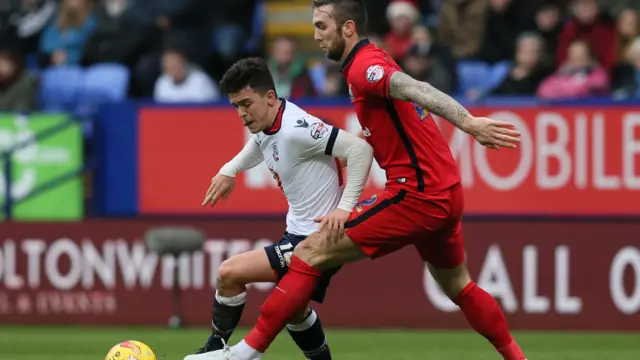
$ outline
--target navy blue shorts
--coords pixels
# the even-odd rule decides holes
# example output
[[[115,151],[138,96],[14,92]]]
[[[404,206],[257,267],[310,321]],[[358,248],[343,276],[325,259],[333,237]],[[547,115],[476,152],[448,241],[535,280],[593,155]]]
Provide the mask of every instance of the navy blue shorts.
[[[278,274],[278,280],[284,276],[288,270],[288,266],[296,246],[308,236],[295,235],[285,232],[283,236],[279,242],[265,247],[265,250],[271,266]],[[327,288],[333,275],[339,271],[340,267],[337,267],[324,272],[320,278],[317,286],[312,295],[311,300],[322,303],[326,295]]]

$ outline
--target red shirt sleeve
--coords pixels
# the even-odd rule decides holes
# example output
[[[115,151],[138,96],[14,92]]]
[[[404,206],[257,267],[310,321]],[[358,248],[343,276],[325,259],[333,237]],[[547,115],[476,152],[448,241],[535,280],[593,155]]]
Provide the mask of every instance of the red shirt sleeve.
[[[371,57],[363,57],[354,60],[349,78],[350,83],[365,97],[378,97],[389,98],[389,81],[390,77],[394,72],[398,71],[396,67],[382,59]]]

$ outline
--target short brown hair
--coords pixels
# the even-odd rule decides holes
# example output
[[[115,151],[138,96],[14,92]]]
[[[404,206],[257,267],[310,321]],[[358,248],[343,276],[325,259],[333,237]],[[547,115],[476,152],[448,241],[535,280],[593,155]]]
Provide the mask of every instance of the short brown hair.
[[[264,94],[270,90],[276,91],[274,81],[267,64],[264,59],[257,57],[241,59],[228,69],[224,75],[220,83],[221,92],[227,95],[239,92],[245,88],[248,87],[261,94]]]
[[[350,20],[354,22],[358,33],[364,35],[367,31],[367,22],[368,24],[366,9],[363,0],[313,0],[312,5],[315,8],[326,5],[333,5],[333,14],[339,27]]]

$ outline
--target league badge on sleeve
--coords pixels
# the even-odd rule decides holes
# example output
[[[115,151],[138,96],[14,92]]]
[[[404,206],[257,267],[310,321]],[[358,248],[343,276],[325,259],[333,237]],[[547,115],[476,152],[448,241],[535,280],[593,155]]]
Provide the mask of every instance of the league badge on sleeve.
[[[328,126],[321,122],[317,122],[311,125],[310,133],[312,138],[317,140],[321,138],[326,134],[330,131],[329,130]]]
[[[367,81],[370,83],[373,83],[378,81],[382,79],[384,75],[384,68],[380,65],[372,65],[367,69],[366,74]]]

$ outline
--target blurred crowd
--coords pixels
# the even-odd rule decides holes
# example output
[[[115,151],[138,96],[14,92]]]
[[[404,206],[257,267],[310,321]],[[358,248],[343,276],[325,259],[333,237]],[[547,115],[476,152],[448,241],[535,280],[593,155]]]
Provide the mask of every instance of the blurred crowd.
[[[253,0],[5,0],[0,3],[0,111],[36,110],[40,105],[40,74],[50,68],[75,66],[85,68],[104,63],[122,63],[128,71],[128,98],[151,98],[159,102],[212,102],[220,99],[217,83],[227,67],[240,57],[251,55],[264,56],[269,61],[280,95],[286,97],[347,97],[347,89],[339,71],[339,64],[324,60],[320,53],[310,54],[299,51],[301,42],[313,42],[311,38],[279,35],[268,39],[264,31],[264,1]],[[379,46],[385,48],[407,73],[448,93],[473,101],[488,96],[534,96],[551,99],[610,96],[617,99],[640,96],[640,0],[390,0],[367,0],[370,23],[368,38]]]

